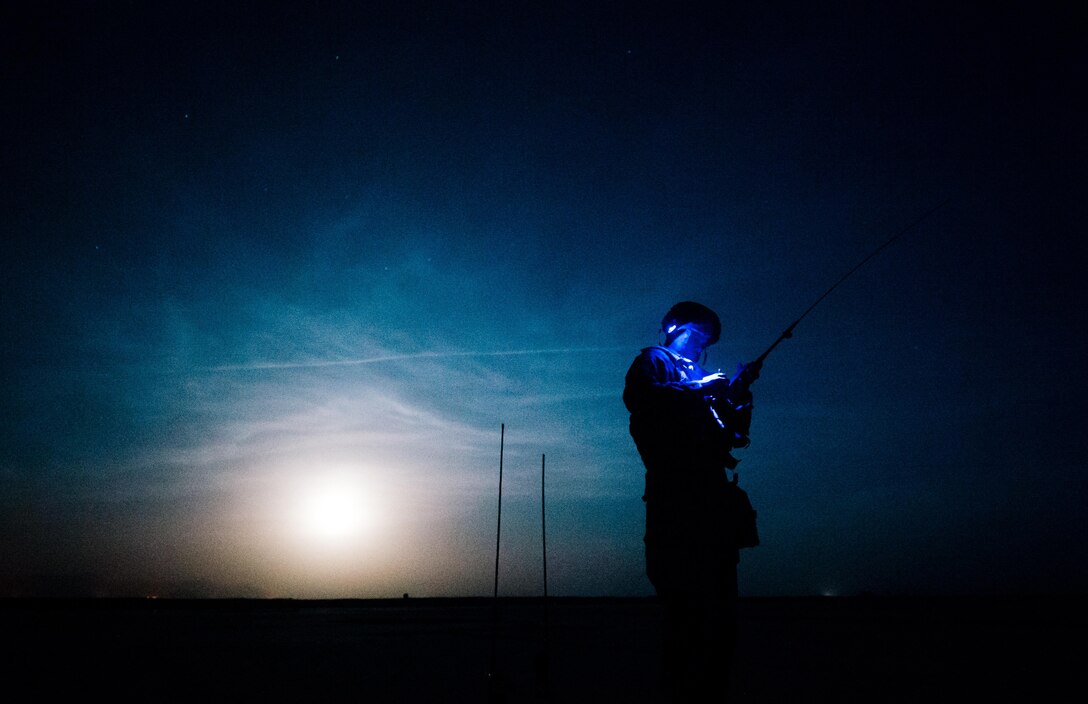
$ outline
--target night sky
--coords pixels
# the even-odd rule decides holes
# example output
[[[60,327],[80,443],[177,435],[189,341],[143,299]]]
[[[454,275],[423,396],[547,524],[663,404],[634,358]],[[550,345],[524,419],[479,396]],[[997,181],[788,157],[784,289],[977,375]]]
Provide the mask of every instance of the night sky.
[[[837,289],[771,355],[757,384],[751,448],[739,451],[741,481],[759,512],[762,546],[742,553],[741,595],[1083,593],[1088,587],[1084,256],[1086,120],[1074,107],[1084,95],[1088,33],[1070,3],[975,7],[732,3],[701,5],[551,4],[531,11],[508,4],[244,3],[7,3],[0,9],[3,323],[0,446],[0,594],[333,597],[490,595],[493,580],[500,430],[506,425],[500,594],[541,594],[540,461],[547,454],[548,592],[554,595],[644,595],[642,466],[628,433],[622,378],[639,348],[658,343],[660,318],[673,302],[692,299],[716,309],[725,329],[706,366],[727,371],[761,353],[810,303],[863,257],[939,202],[950,201]]]

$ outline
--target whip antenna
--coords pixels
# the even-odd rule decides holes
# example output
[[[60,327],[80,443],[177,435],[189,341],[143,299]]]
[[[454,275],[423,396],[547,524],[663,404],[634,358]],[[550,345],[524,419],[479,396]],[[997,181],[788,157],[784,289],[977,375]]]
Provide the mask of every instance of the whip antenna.
[[[501,424],[500,431],[500,453],[499,476],[497,522],[496,549],[494,585],[493,597],[497,599],[498,593],[499,563],[499,550],[501,534],[501,514],[502,492],[503,470],[504,432],[504,424]]]
[[[538,675],[542,682],[545,694],[550,692],[549,633],[549,611],[547,565],[546,528],[545,483],[545,454],[541,456],[541,507],[542,541],[543,591],[543,635],[542,652],[538,661]]]
[[[757,369],[774,348],[785,339],[792,337],[793,329],[821,302],[836,288],[863,266],[889,246],[916,227],[951,200],[950,196],[925,212],[908,225],[878,247],[847,272],[811,304],[758,358],[748,365]]]
[[[494,584],[492,607],[492,635],[490,665],[488,676],[489,694],[489,699],[494,702],[500,698],[501,694],[498,690],[496,661],[497,657],[498,603],[499,565],[499,552],[501,533],[501,510],[503,467],[504,435],[504,422],[500,427],[500,452],[499,475],[498,506]]]

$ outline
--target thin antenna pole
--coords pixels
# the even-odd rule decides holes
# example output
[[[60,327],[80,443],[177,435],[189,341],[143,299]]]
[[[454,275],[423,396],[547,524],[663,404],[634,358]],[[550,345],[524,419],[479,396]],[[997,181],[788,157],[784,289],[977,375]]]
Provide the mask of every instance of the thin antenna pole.
[[[489,696],[489,701],[497,701],[500,697],[497,680],[497,639],[498,617],[498,600],[499,554],[501,531],[501,513],[504,443],[504,432],[505,426],[503,422],[500,428],[500,457],[498,503],[498,513],[496,535],[496,545],[492,619],[492,635],[490,665],[488,676]]]
[[[547,587],[547,560],[546,537],[546,522],[545,499],[545,455],[542,454],[541,473],[541,507],[542,529],[543,563],[543,585],[544,589],[545,605],[547,605],[548,590]]]
[[[500,437],[500,455],[499,478],[498,501],[498,509],[495,562],[494,589],[493,595],[496,599],[498,595],[499,561],[499,551],[501,532],[501,516],[502,494],[503,466],[504,438],[504,424],[501,424]]]
[[[545,477],[545,455],[542,453],[541,468],[541,504],[542,538],[543,586],[544,601],[543,646],[543,652],[541,658],[541,673],[545,693],[549,693],[549,611],[547,565],[546,530]]]

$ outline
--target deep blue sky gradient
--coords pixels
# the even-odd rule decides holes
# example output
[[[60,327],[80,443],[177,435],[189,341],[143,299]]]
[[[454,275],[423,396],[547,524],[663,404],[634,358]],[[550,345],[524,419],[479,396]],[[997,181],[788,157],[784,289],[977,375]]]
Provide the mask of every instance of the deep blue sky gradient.
[[[3,301],[0,461],[0,580],[5,592],[307,597],[489,594],[492,578],[500,422],[507,424],[501,593],[539,594],[539,455],[548,454],[550,594],[650,594],[642,569],[642,473],[620,398],[625,370],[639,348],[656,342],[660,316],[676,300],[697,299],[720,312],[725,332],[708,365],[728,369],[755,356],[847,269],[938,201],[951,201],[830,296],[769,359],[758,385],[752,447],[742,452],[741,477],[759,511],[763,545],[742,558],[742,594],[1070,592],[1088,588],[1084,414],[1084,178],[1085,29],[1068,4],[968,8],[785,4],[636,9],[617,3],[527,9],[341,3],[249,4],[9,3],[3,11]],[[377,519],[365,540],[333,549],[305,542],[292,523],[293,500],[330,476],[359,483]]]

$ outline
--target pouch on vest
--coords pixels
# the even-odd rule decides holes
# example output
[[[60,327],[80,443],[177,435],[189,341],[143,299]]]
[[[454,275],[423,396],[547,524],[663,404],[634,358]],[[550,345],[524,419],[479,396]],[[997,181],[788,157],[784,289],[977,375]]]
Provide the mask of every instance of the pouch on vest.
[[[735,475],[733,481],[726,481],[723,493],[724,509],[729,519],[730,524],[727,529],[731,532],[732,543],[738,548],[751,548],[759,545],[759,538],[756,520],[757,515],[746,492],[738,486]]]

